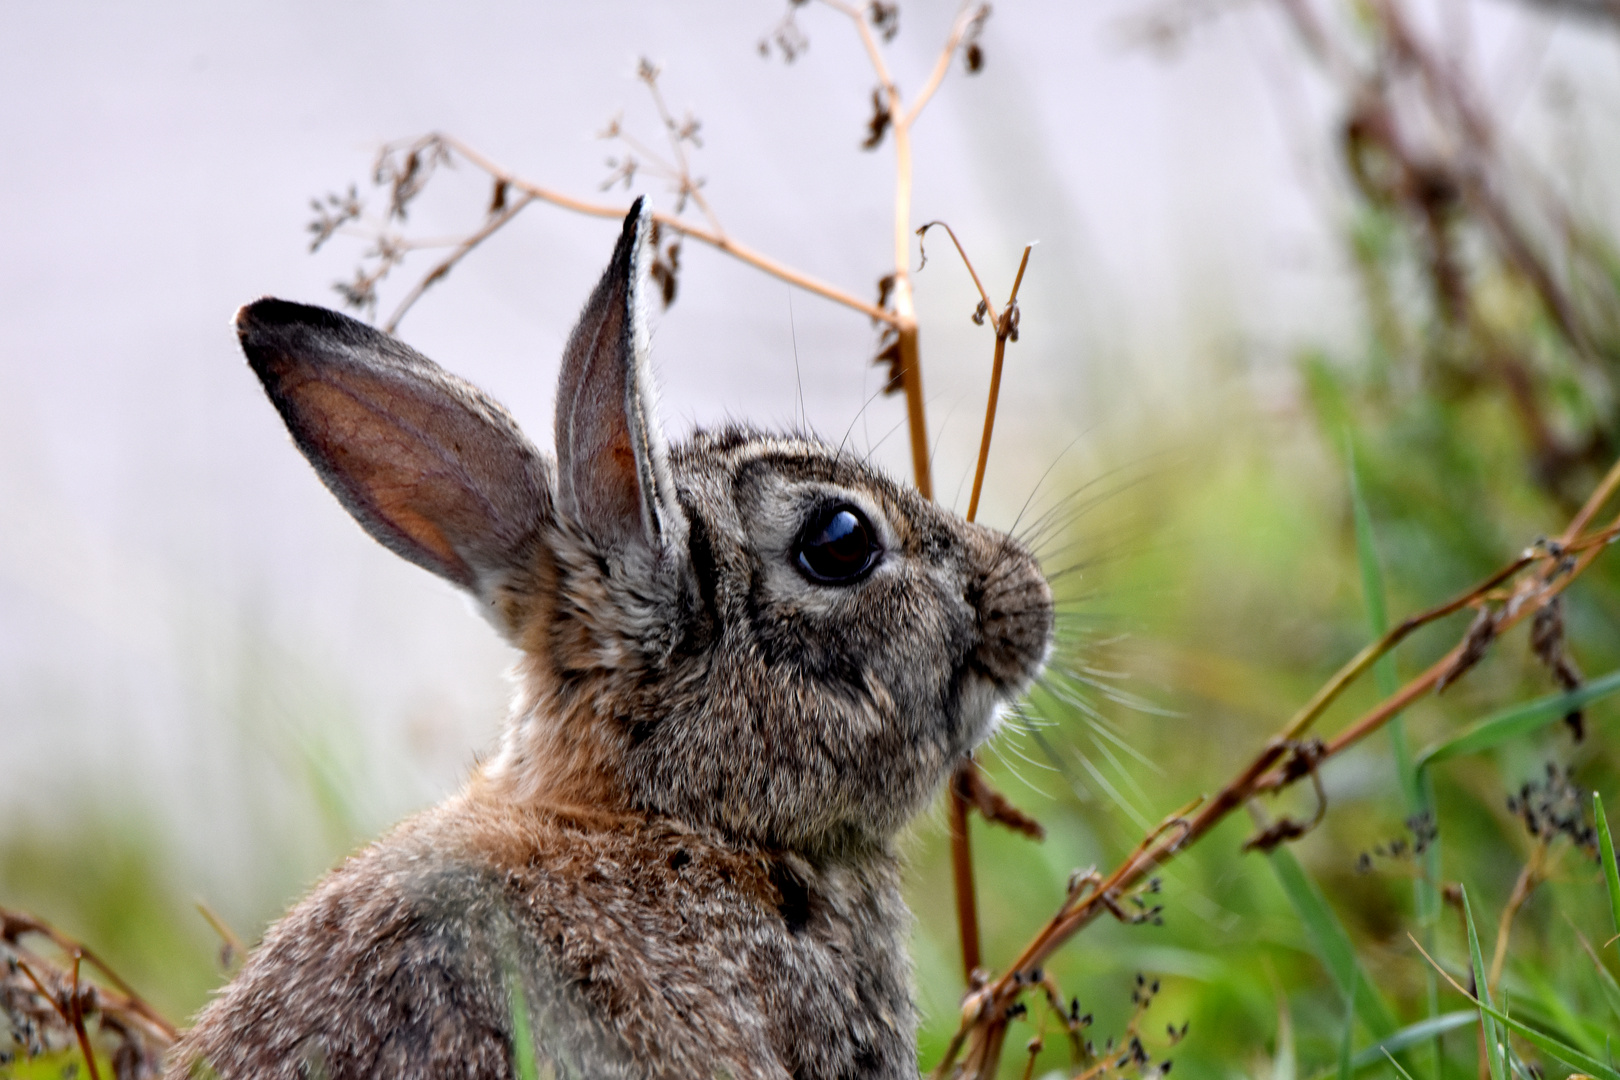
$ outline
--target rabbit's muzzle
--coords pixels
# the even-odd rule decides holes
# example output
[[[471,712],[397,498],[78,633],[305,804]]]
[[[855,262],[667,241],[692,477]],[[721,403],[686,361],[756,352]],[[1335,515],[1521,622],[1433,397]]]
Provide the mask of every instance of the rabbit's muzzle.
[[[967,586],[967,599],[977,615],[977,641],[969,663],[973,670],[991,683],[1005,700],[1020,694],[1039,672],[1048,654],[1053,628],[1053,598],[1051,589],[1034,556],[1011,536],[975,526],[970,544],[976,569]]]

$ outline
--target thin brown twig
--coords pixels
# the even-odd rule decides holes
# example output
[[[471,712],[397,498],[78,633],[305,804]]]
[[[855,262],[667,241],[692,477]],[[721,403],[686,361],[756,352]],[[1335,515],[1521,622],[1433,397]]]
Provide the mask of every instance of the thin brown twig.
[[[446,276],[465,257],[535,200],[533,195],[525,192],[501,212],[493,216],[481,228],[459,243],[453,251],[438,262],[407,294],[383,326],[385,333],[394,333],[403,317],[423,294],[434,284]]]
[[[1562,538],[1566,545],[1574,541],[1586,528],[1590,522],[1620,487],[1620,460],[1617,460],[1610,468],[1586,502],[1575,515],[1566,529]]]
[[[991,379],[984,422],[967,517],[968,522],[975,519],[983,485],[997,410],[1006,346],[1010,339],[1016,340],[1018,315],[1017,296],[1033,248],[1032,244],[1026,246],[1007,302],[995,323],[996,327]]]
[[[981,302],[990,319],[993,326],[998,323],[1000,318],[971,261],[960,241],[949,224],[942,220],[934,220],[920,226],[914,231],[919,239],[919,247],[928,230],[935,227],[943,228],[949,236],[981,297]]]
[[[728,235],[698,226],[665,212],[655,211],[652,216],[660,227],[710,246],[766,273],[882,322],[893,325],[898,322],[895,314],[861,300],[849,293],[792,268],[742,244]],[[511,173],[455,137],[443,134],[435,134],[447,147],[495,180],[505,182],[512,189],[540,201],[587,216],[621,220],[628,211],[627,206],[582,199],[531,182]]]
[[[975,16],[978,9],[973,3],[965,3],[953,22],[951,30],[927,81],[903,119],[908,127],[912,125],[941,84],[958,49],[968,26]]]
[[[954,770],[950,779],[948,811],[952,858],[953,887],[965,984],[971,986],[981,965],[981,950],[969,826],[970,797],[963,789],[978,768],[969,756]]]
[[[1038,838],[1042,835],[1039,824],[1016,811],[1006,799],[989,787],[971,756],[964,759],[952,774],[948,794],[953,877],[965,983],[971,986],[981,959],[980,940],[968,818],[970,804],[976,806],[988,820],[1001,822]],[[916,229],[920,247],[928,229],[937,225],[945,229],[980,293],[982,310],[991,318],[996,336],[989,393],[974,482],[966,520],[975,521],[997,408],[1006,341],[1016,330],[1016,299],[1033,245],[1026,246],[1006,308],[998,312],[989,297],[971,261],[951,226],[943,221],[932,221]]]
[[[33,953],[20,945],[19,938],[30,933],[45,938],[64,953],[78,956],[92,965],[113,987],[121,997],[116,1003],[120,1009],[133,1013],[169,1043],[179,1038],[178,1029],[151,1006],[92,950],[39,919],[0,907],[0,940],[12,946],[22,956],[33,957]]]
[[[669,142],[678,163],[678,173],[681,195],[690,197],[700,209],[717,235],[724,236],[724,231],[717,216],[691,177],[690,165],[683,146],[680,130],[666,104],[657,83],[657,70],[649,64],[650,76],[644,76],[644,80],[654,101],[656,109],[664,125]]]
[[[1505,964],[1512,927],[1517,915],[1542,879],[1549,845],[1543,838],[1534,846],[1530,858],[1522,869],[1501,914],[1487,981],[1490,995],[1493,1000],[1497,997],[1501,977]]]
[[[821,0],[827,6],[845,15],[854,25],[882,89],[895,156],[894,221],[894,266],[891,289],[892,315],[887,320],[895,332],[899,379],[905,398],[915,485],[923,498],[932,499],[932,478],[918,331],[910,270],[912,175],[910,130],[943,78],[971,17],[967,4],[955,19],[936,66],[917,101],[908,112],[863,12],[843,0]],[[979,934],[967,807],[962,796],[963,786],[971,781],[972,759],[967,756],[956,768],[949,783],[953,878],[965,976],[970,986],[979,961]]]
[[[83,1020],[82,1003],[79,993],[79,954],[73,956],[72,981],[65,1005],[58,993],[53,992],[27,962],[19,959],[16,965],[34,985],[40,997],[46,1001],[68,1027],[72,1030],[92,1080],[99,1080],[99,1072]]]
[[[881,87],[895,154],[894,221],[894,268],[891,292],[893,311],[889,323],[896,330],[899,374],[905,397],[916,487],[925,498],[932,498],[932,482],[917,325],[910,267],[912,176],[911,129],[942,80],[972,18],[971,6],[965,4],[954,20],[934,70],[909,112],[904,106],[901,94],[863,11],[844,0],[820,0],[823,4],[843,14],[853,23]]]
[[[204,901],[196,900],[195,906],[204,919],[220,938],[228,957],[232,957],[239,961],[247,955],[248,949],[241,937],[216,913]]]
[[[1487,1057],[1485,1042],[1486,1036],[1486,1018],[1477,994],[1466,989],[1447,971],[1443,968],[1417,940],[1409,931],[1407,937],[1423,957],[1439,975],[1443,978],[1459,993],[1481,1010],[1479,1018],[1480,1024],[1478,1034],[1480,1050],[1479,1056],[1482,1072],[1485,1068]]]
[[[928,230],[936,226],[944,229],[955,247],[980,296],[980,308],[974,317],[976,322],[988,317],[995,334],[991,379],[981,440],[966,520],[975,521],[983,484],[999,399],[999,393],[1007,340],[1017,340],[1017,297],[1034,244],[1026,244],[1006,306],[998,310],[990,298],[961,242],[947,222],[937,219],[924,224],[916,230],[920,245]]]
[[[84,1022],[83,1000],[80,994],[80,969],[83,956],[82,951],[76,949],[72,955],[72,962],[69,1011],[71,1015],[70,1022],[74,1031],[91,1080],[100,1080],[99,1071]]]

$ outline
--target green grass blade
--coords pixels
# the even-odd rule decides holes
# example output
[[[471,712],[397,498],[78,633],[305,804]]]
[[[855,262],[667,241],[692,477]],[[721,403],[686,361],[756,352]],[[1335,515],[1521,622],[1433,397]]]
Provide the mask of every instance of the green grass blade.
[[[1338,1063],[1338,1080],[1351,1080],[1352,1072],[1352,1048],[1356,1014],[1357,981],[1352,982],[1346,1003],[1343,1031],[1339,1046]]]
[[[1594,812],[1600,845],[1601,860],[1611,906],[1611,913],[1614,933],[1620,934],[1620,867],[1617,867],[1616,854],[1611,832],[1604,812],[1601,796],[1594,791]]]
[[[1567,979],[1559,979],[1553,972],[1535,964],[1520,965],[1518,975],[1531,992],[1530,1003],[1539,1010],[1543,1025],[1559,1031],[1578,1049],[1589,1055],[1601,1055],[1603,1051],[1602,1037],[1604,1029],[1581,1015],[1582,1010],[1565,998],[1564,991],[1567,987]],[[1501,1004],[1505,1011],[1508,1004],[1505,1000]],[[1526,997],[1521,991],[1520,1000]]]
[[[1453,738],[1432,746],[1419,755],[1416,765],[1419,770],[1449,758],[1493,748],[1511,740],[1534,732],[1580,707],[1620,690],[1620,670],[1587,683],[1576,691],[1550,695],[1513,707],[1470,726]]]
[[[1480,1009],[1495,1022],[1511,1029],[1544,1053],[1574,1070],[1585,1073],[1599,1080],[1620,1080],[1620,1072],[1600,1061],[1585,1054],[1562,1041],[1537,1030],[1482,1002],[1478,1002]]]
[[[1496,1025],[1486,1014],[1485,1007],[1492,1004],[1486,971],[1484,967],[1476,929],[1465,889],[1463,893],[1464,911],[1475,990],[1481,1005],[1480,1020],[1484,1028],[1486,1056],[1492,1080],[1506,1080],[1506,1067],[1503,1042]]]
[[[1357,1070],[1365,1068],[1380,1061],[1385,1051],[1396,1053],[1435,1038],[1449,1031],[1478,1022],[1478,1013],[1472,1010],[1460,1010],[1422,1020],[1401,1029],[1385,1039],[1359,1052],[1352,1063]]]
[[[517,1080],[540,1080],[525,994],[519,976],[514,972],[509,972],[507,978],[509,1006],[512,1021],[513,1067]]]
[[[1380,1047],[1383,1056],[1393,1068],[1402,1080],[1413,1080],[1410,1074],[1404,1069],[1393,1055],[1388,1050],[1384,1050]],[[1473,1018],[1473,1014],[1466,1014],[1471,1021]]]
[[[1430,838],[1427,848],[1420,857],[1420,872],[1413,885],[1419,933],[1427,949],[1432,949],[1441,910],[1439,883],[1441,879],[1441,840],[1437,833]],[[1417,777],[1419,802],[1417,813],[1426,817],[1431,823],[1437,821],[1432,776],[1426,771],[1419,770]],[[1440,980],[1437,971],[1425,964],[1425,997],[1426,1015],[1432,1020],[1440,1015]],[[1440,1080],[1445,1074],[1442,1044],[1437,1036],[1431,1047],[1431,1074],[1434,1080]]]
[[[1346,433],[1349,488],[1362,590],[1373,640],[1381,639],[1388,631],[1387,598],[1372,520],[1361,486],[1353,442]],[[1427,775],[1421,772],[1414,761],[1401,714],[1396,714],[1386,725],[1398,781],[1409,817],[1424,817],[1434,821],[1432,786]],[[1422,871],[1414,881],[1414,908],[1425,945],[1431,945],[1440,907],[1437,885],[1440,872],[1439,838],[1432,838],[1422,856]],[[1396,692],[1399,682],[1393,653],[1381,657],[1374,665],[1375,684],[1381,697],[1388,698]],[[1431,1020],[1439,1015],[1439,975],[1425,967],[1425,1013]],[[1442,1048],[1436,1035],[1432,1050],[1432,1073],[1436,1080],[1443,1074]]]
[[[1341,991],[1355,1002],[1357,1015],[1376,1040],[1386,1039],[1395,1033],[1397,1026],[1391,1011],[1361,970],[1348,934],[1320,891],[1287,848],[1279,847],[1267,857],[1280,884],[1304,926],[1318,956]]]

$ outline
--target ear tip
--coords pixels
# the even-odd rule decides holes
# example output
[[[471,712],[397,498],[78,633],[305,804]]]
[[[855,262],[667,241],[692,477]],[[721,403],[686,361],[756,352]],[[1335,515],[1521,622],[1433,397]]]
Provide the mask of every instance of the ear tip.
[[[637,197],[624,219],[620,237],[617,243],[612,263],[623,272],[629,271],[636,263],[643,241],[649,230],[653,214],[644,195]]]
[[[240,344],[251,361],[259,351],[288,343],[311,333],[328,340],[367,341],[382,335],[370,327],[338,312],[322,307],[265,296],[240,307],[233,318]]]

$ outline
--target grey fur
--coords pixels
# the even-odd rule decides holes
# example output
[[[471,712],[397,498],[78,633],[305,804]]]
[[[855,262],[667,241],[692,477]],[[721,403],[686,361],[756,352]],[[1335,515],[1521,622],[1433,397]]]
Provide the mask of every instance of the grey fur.
[[[243,349],[319,475],[369,532],[398,552],[469,590],[521,654],[515,709],[498,752],[455,798],[408,821],[342,865],[272,928],[238,977],[204,1011],[169,1061],[171,1077],[207,1067],[223,1077],[512,1077],[513,1001],[525,1002],[541,1060],[559,1077],[915,1078],[915,1029],[894,838],[1044,661],[1052,624],[1051,594],[1032,556],[1007,536],[963,521],[824,443],[732,427],[665,449],[653,415],[637,282],[646,230],[638,206],[570,344],[559,391],[558,475],[494,402],[392,339],[334,313],[266,299],[238,314]],[[853,585],[815,584],[794,565],[793,546],[810,514],[834,501],[855,505],[870,521],[884,551],[874,570]]]

